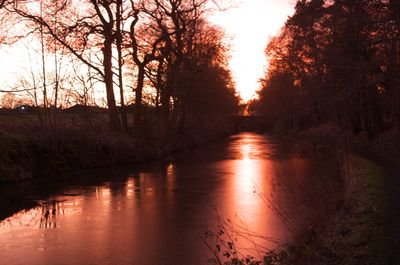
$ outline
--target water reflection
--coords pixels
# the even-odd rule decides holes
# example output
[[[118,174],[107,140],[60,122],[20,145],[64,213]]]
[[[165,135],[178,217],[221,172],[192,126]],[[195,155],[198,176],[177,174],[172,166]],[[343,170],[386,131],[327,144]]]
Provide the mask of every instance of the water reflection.
[[[272,161],[268,159],[268,155],[273,152],[268,145],[266,145],[264,139],[254,134],[242,134],[238,141],[232,143],[230,147],[236,154],[226,167],[231,168],[231,172],[233,177],[229,179],[230,189],[230,195],[226,197],[226,204],[229,210],[224,213],[225,218],[220,225],[228,233],[230,237],[235,239],[233,242],[237,248],[244,249],[249,255],[260,256],[269,248],[273,248],[278,244],[284,242],[287,238],[284,227],[278,215],[269,207],[269,203],[274,203],[273,198],[269,196],[273,189],[273,182],[271,177],[275,174],[275,169]],[[268,203],[264,198],[261,194],[268,198]]]
[[[43,201],[38,201],[39,206],[35,207],[31,209],[22,211],[16,214],[11,217],[6,219],[0,223],[0,231],[10,230],[16,228],[26,227],[43,229],[58,228],[57,219],[61,216],[70,216],[74,215],[79,214],[82,210],[80,206],[80,199],[74,199],[72,200],[59,201],[55,200]]]
[[[247,253],[260,254],[268,247],[273,247],[289,238],[286,220],[291,216],[288,209],[294,208],[307,209],[307,205],[316,206],[303,193],[317,182],[318,186],[325,178],[317,178],[310,165],[315,164],[314,159],[306,148],[260,135],[247,133],[233,137],[227,142],[223,142],[174,157],[174,162],[157,163],[126,174],[126,178],[115,178],[100,185],[77,186],[69,188],[62,194],[39,201],[39,206],[16,214],[0,223],[0,260],[5,264],[28,264],[37,265],[58,263],[60,257],[70,257],[61,264],[132,264],[150,265],[159,264],[204,264],[209,254],[199,235],[204,234],[206,225],[210,230],[223,226],[235,239],[235,244]]]
[[[56,219],[57,215],[60,210],[56,202],[51,202],[53,203],[44,204],[46,205],[42,206],[42,210],[39,227],[42,228],[56,228]]]

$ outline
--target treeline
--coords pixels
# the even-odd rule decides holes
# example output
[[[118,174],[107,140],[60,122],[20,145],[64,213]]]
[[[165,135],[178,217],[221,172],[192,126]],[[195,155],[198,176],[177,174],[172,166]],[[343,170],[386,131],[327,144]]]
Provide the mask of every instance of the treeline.
[[[260,100],[252,105],[258,113],[265,114],[268,119],[284,129],[302,129],[326,123],[331,123],[351,130],[357,134],[364,131],[371,139],[386,129],[393,128],[400,129],[400,2],[396,0],[299,0],[295,7],[295,13],[287,21],[280,34],[271,40],[266,50],[269,61],[269,68],[259,93]]]
[[[14,42],[21,38],[34,36],[40,45],[41,63],[41,75],[36,77],[32,72],[33,85],[15,89],[15,91],[28,91],[36,105],[50,109],[56,109],[60,104],[60,92],[64,88],[61,68],[71,67],[77,80],[68,86],[73,88],[76,83],[80,83],[80,91],[85,105],[90,103],[87,99],[97,81],[104,85],[109,119],[109,128],[115,131],[129,131],[140,128],[145,123],[144,110],[151,109],[161,120],[178,128],[182,128],[187,120],[194,116],[214,115],[232,113],[236,111],[238,103],[228,65],[228,48],[223,31],[206,20],[211,4],[206,0],[61,0],[34,0],[30,1],[8,0],[0,0],[2,43]],[[134,114],[131,119],[127,114],[127,100],[126,91],[129,87],[133,92]],[[80,67],[72,67],[77,62],[88,69],[84,76]],[[65,64],[65,57],[73,59]],[[49,66],[49,57],[53,65]]]

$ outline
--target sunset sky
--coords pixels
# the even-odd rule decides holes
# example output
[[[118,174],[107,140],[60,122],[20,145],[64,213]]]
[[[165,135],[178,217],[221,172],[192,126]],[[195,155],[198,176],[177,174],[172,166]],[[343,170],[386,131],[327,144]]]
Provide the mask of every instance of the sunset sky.
[[[214,23],[218,24],[227,31],[228,35],[232,40],[232,49],[230,65],[237,88],[239,94],[244,101],[246,101],[254,97],[259,86],[258,80],[262,77],[267,65],[264,51],[269,39],[278,33],[280,28],[284,25],[285,20],[293,13],[294,0],[232,0],[234,7],[226,11],[220,12],[209,19]],[[13,80],[27,72],[29,64],[29,58],[28,54],[35,54],[21,43],[16,48],[0,47],[0,82],[3,86],[13,85]],[[39,61],[36,65],[40,66]]]
[[[294,0],[236,0],[237,7],[217,14],[211,20],[222,27],[233,37],[232,44],[232,52],[230,64],[233,75],[236,82],[237,89],[242,99],[246,101],[254,97],[259,86],[258,80],[262,78],[266,65],[266,60],[264,52],[269,39],[278,33],[286,20],[294,11]]]

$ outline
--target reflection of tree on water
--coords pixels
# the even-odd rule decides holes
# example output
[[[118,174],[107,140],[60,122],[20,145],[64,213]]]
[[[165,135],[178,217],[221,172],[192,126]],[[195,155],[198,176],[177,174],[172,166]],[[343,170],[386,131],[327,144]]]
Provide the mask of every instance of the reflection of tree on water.
[[[56,218],[58,214],[62,212],[62,211],[59,206],[59,202],[53,201],[49,202],[43,203],[41,205],[41,216],[39,224],[39,228],[45,228],[43,229],[51,228],[55,228],[57,227]]]
[[[7,226],[11,227],[15,226],[38,227],[44,229],[52,228],[56,228],[57,224],[56,220],[57,216],[65,214],[65,209],[63,209],[63,202],[52,200],[54,201],[39,201],[38,204],[39,206],[26,211],[22,211],[3,221],[0,226]]]

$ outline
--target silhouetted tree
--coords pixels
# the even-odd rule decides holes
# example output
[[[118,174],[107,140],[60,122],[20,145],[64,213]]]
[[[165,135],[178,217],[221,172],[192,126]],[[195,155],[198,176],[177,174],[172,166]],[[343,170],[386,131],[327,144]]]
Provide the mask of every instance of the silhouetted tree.
[[[270,111],[271,118],[279,114],[281,117],[297,121],[291,124],[297,127],[310,126],[324,122],[334,122],[351,127],[355,134],[363,130],[372,138],[382,131],[385,113],[397,113],[399,94],[397,69],[399,49],[398,26],[396,22],[397,13],[392,11],[399,6],[391,1],[368,0],[346,1],[301,0],[297,2],[294,15],[288,19],[280,35],[274,38],[266,49],[267,55],[270,59],[270,68],[264,81],[258,105],[259,111],[264,112]],[[272,97],[283,104],[274,104],[268,97]],[[392,102],[389,109],[384,102]],[[389,56],[394,53],[398,56]],[[289,100],[288,95],[292,95]]]
[[[152,21],[146,31],[160,37],[147,47],[153,47],[151,55],[147,69],[147,74],[151,83],[156,87],[157,94],[156,99],[156,106],[161,105],[163,115],[166,120],[172,118],[179,128],[183,126],[187,113],[202,109],[203,111],[207,109],[211,111],[216,109],[215,101],[219,102],[219,108],[223,109],[222,97],[226,96],[226,108],[232,110],[232,105],[237,105],[237,101],[233,91],[233,84],[227,66],[227,45],[224,41],[224,35],[222,31],[210,25],[205,19],[207,1],[202,0],[190,1],[179,1],[170,0],[166,1],[148,1],[142,5],[143,11],[150,17]],[[209,95],[214,92],[214,98]],[[153,44],[158,44],[157,49]],[[198,107],[203,104],[202,108]]]
[[[117,52],[118,72],[118,83],[120,96],[121,114],[122,130],[127,133],[128,129],[128,123],[127,112],[125,104],[124,91],[123,64],[124,66],[123,53],[123,46],[124,34],[123,34],[125,18],[124,16],[125,10],[125,1],[121,0],[116,0],[116,8],[115,13],[116,11],[115,20],[115,40]]]
[[[114,29],[115,25],[115,4],[111,1],[107,1],[87,0],[79,2],[79,7],[76,3],[65,0],[53,1],[45,0],[41,1],[43,6],[42,13],[35,7],[34,2],[22,2],[14,6],[14,12],[27,19],[39,27],[43,27],[46,34],[65,48],[85,64],[89,66],[97,72],[102,78],[105,84],[110,123],[110,128],[117,131],[120,127],[120,122],[118,116],[114,94],[113,71],[112,58],[113,60],[113,43],[115,39]],[[100,49],[102,55],[100,67],[88,58],[90,48]],[[58,21],[54,21],[54,8],[56,5],[56,11],[61,17]]]
[[[135,107],[134,124],[136,127],[140,124],[142,116],[142,100],[146,66],[157,58],[156,54],[159,50],[159,45],[164,41],[165,37],[163,32],[154,31],[152,22],[148,23],[155,15],[156,11],[152,10],[146,6],[145,2],[142,1],[137,5],[141,8],[136,8],[134,2],[131,4],[133,20],[130,25],[130,30],[129,34],[130,38],[130,43],[132,50],[130,53],[133,61],[137,68],[137,77],[135,89]],[[141,18],[147,20],[147,24],[138,25],[140,12],[147,16]],[[139,31],[140,34],[136,33]]]
[[[134,103],[134,126],[138,129],[143,121],[142,104],[149,104],[145,96],[149,94],[154,98],[154,107],[162,113],[166,123],[183,126],[186,116],[204,112],[222,113],[234,112],[237,102],[227,64],[227,45],[222,31],[207,22],[208,0],[141,0],[137,1],[125,0],[104,1],[100,0],[81,0],[77,1],[63,0],[52,1],[48,0],[19,1],[7,9],[21,18],[42,43],[42,52],[43,78],[38,80],[43,81],[44,95],[47,99],[47,88],[53,85],[55,93],[54,103],[58,104],[58,95],[60,87],[60,57],[66,54],[71,55],[91,69],[91,80],[98,77],[105,85],[110,124],[111,129],[118,130],[122,127],[118,114],[114,92],[114,83],[118,84],[120,97],[122,125],[123,131],[128,131],[128,125],[125,105],[124,86],[128,77],[133,77]],[[54,56],[55,68],[55,82],[50,84],[47,75],[48,69],[45,58],[47,54]],[[77,83],[88,82],[80,77],[79,73],[75,72]],[[81,93],[71,93],[86,98],[86,90]],[[51,99],[44,104],[50,103]]]
[[[185,51],[183,55],[184,60],[181,67],[179,76],[176,81],[179,89],[176,92],[176,102],[179,108],[175,110],[183,119],[189,113],[234,113],[238,103],[235,96],[234,87],[229,69],[227,60],[228,58],[228,46],[224,41],[224,35],[223,31],[203,20],[198,20],[194,33],[190,41],[186,44]]]

